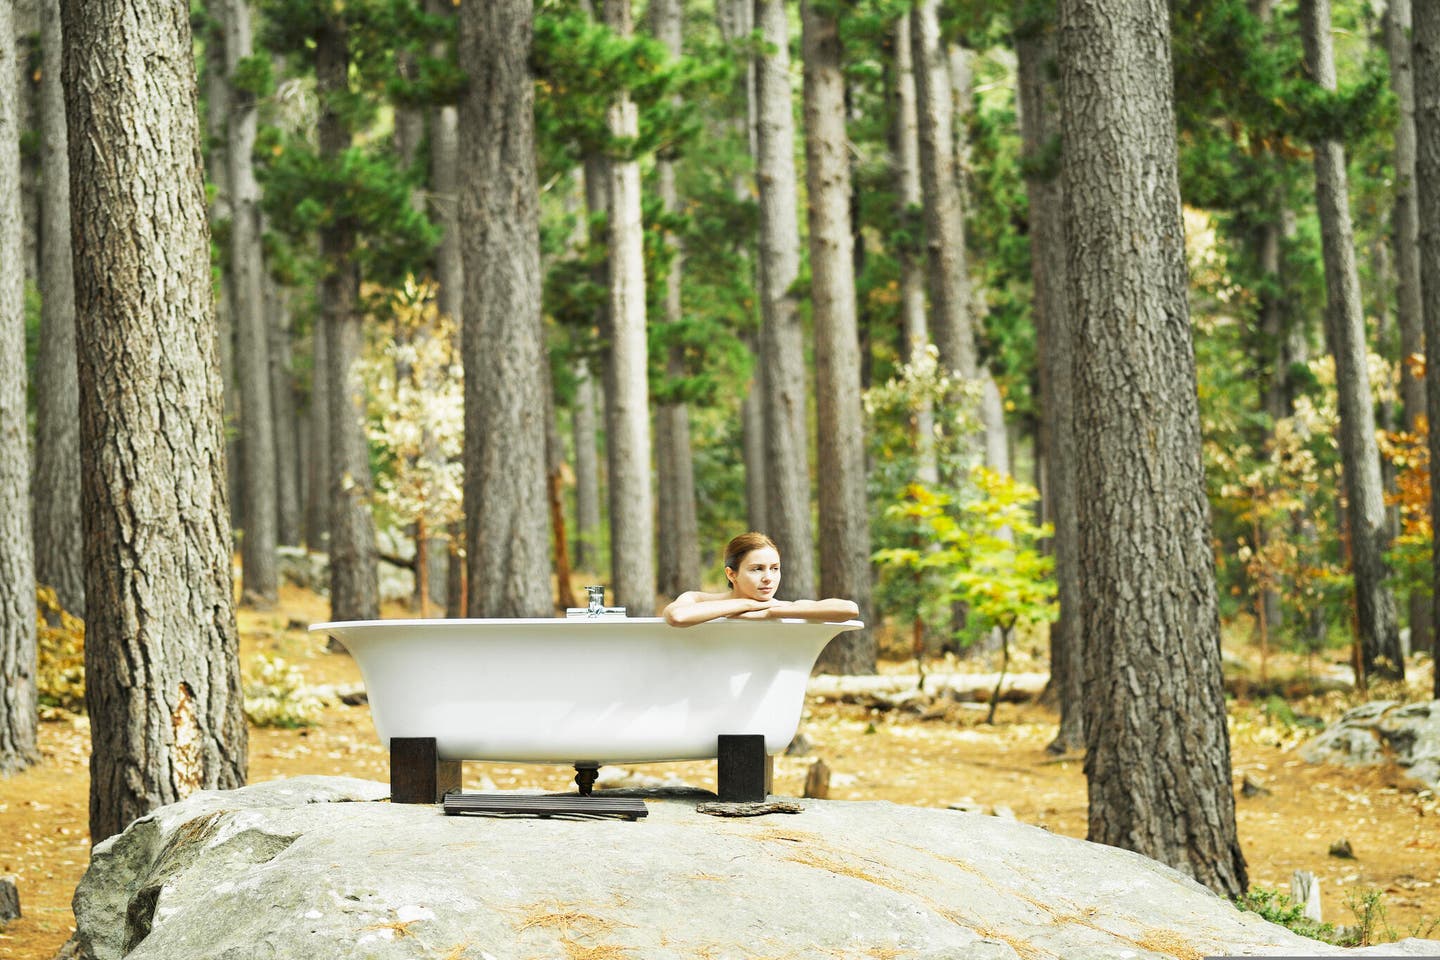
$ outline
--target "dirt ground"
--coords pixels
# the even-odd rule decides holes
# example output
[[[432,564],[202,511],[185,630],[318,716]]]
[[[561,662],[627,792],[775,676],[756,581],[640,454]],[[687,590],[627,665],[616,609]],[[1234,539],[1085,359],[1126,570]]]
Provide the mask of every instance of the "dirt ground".
[[[1312,870],[1321,880],[1326,921],[1355,924],[1351,903],[1370,891],[1382,892],[1385,916],[1377,926],[1377,940],[1440,935],[1440,799],[1407,783],[1392,769],[1350,770],[1305,764],[1294,749],[1311,731],[1271,720],[1256,705],[1238,701],[1230,711],[1239,833],[1253,885],[1285,890],[1294,869]],[[775,793],[799,796],[810,764],[820,757],[832,770],[831,797],[941,807],[964,801],[1008,808],[1022,821],[1077,838],[1086,834],[1086,784],[1079,756],[1055,757],[1044,751],[1055,732],[1055,715],[1037,705],[1001,703],[995,727],[984,725],[984,711],[958,707],[938,719],[811,699],[800,728],[814,746],[806,757],[777,757]],[[86,718],[74,717],[41,724],[42,764],[0,783],[0,875],[16,875],[24,916],[0,931],[0,959],[49,960],[74,929],[69,899],[88,862],[88,730]],[[327,706],[320,725],[303,730],[251,729],[249,780],[255,782],[302,774],[341,774],[387,780],[389,768],[366,707]],[[359,671],[349,656],[325,652],[323,641],[308,636],[303,625],[327,618],[326,601],[287,587],[277,611],[241,611],[244,664],[263,651],[297,665],[312,685],[357,683]],[[500,788],[566,789],[574,772],[567,767],[466,763],[466,788],[476,789],[484,777]],[[695,785],[714,788],[714,762],[644,765],[636,771],[657,776],[675,775]],[[1291,701],[1296,712],[1331,718],[1359,699],[1353,694],[1334,694]],[[1423,699],[1430,681],[1428,661],[1411,680],[1410,699]],[[1034,653],[1021,649],[1011,669],[1044,669]],[[1333,841],[1348,839],[1355,859],[1338,859],[1327,854]],[[883,672],[913,672],[913,663],[886,663]],[[1266,791],[1248,795],[1240,789],[1246,777]],[[386,616],[407,615],[397,607]]]

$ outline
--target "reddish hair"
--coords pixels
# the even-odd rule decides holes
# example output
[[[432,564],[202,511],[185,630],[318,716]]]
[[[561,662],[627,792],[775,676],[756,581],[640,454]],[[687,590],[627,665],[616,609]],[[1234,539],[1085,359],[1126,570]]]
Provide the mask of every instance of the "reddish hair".
[[[746,555],[755,550],[765,548],[775,549],[778,555],[778,546],[767,536],[758,532],[751,531],[737,536],[730,541],[725,550],[724,557],[724,565],[727,569],[738,570]]]

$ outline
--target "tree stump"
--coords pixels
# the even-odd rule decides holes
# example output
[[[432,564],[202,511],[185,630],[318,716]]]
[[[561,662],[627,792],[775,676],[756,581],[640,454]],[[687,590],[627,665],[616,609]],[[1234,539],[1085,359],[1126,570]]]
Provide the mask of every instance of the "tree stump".
[[[804,798],[827,799],[829,794],[830,770],[823,760],[818,759],[808,768],[803,794]]]

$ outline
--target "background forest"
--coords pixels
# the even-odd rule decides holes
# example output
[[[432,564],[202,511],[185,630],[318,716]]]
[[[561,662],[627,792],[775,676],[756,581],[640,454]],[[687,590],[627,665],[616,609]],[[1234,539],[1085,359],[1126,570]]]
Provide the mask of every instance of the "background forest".
[[[548,617],[572,605],[575,577],[608,584],[611,602],[646,617],[682,590],[720,583],[719,550],[738,531],[768,531],[784,554],[784,597],[851,597],[870,627],[830,646],[819,670],[873,674],[879,658],[1007,650],[1018,635],[1049,646],[1058,753],[1087,747],[1092,810],[1138,795],[1096,700],[1157,635],[1174,656],[1140,659],[1162,701],[1198,725],[1221,793],[1230,790],[1217,631],[1255,644],[1263,687],[1272,650],[1352,662],[1357,683],[1397,679],[1435,647],[1428,404],[1440,404],[1440,14],[1403,0],[1177,0],[1170,4],[969,0],[535,0],[191,0],[188,15],[117,27],[108,0],[17,0],[2,19],[0,162],[13,168],[0,277],[24,298],[0,305],[6,489],[0,502],[0,648],[18,676],[35,648],[33,583],[52,634],[63,610],[87,619],[87,669],[137,642],[124,625],[220,608],[205,639],[173,641],[236,656],[229,555],[236,553],[242,606],[274,606],[285,567],[325,555],[331,620],[379,617],[382,570],[411,570],[419,616]],[[134,799],[105,792],[137,754],[118,729],[93,766],[91,833],[98,839],[185,788],[183,774]],[[1192,875],[1231,896],[1246,891],[1244,862],[1223,808],[1211,836],[1185,840]],[[160,45],[152,34],[195,56],[124,109],[107,100],[102,82]],[[34,700],[0,715],[0,771],[33,754]],[[180,655],[157,655],[152,689],[192,689]],[[145,531],[158,518],[206,546],[166,552]],[[207,744],[195,783],[234,785],[245,770],[219,772]],[[1096,25],[1119,9],[1135,37],[1115,41]],[[186,586],[156,587],[147,573],[174,566]],[[119,234],[153,238],[107,261]],[[190,415],[219,405],[223,433]],[[199,286],[166,286],[181,263]],[[234,678],[193,694],[223,700]],[[1132,86],[1105,86],[1112,65]]]

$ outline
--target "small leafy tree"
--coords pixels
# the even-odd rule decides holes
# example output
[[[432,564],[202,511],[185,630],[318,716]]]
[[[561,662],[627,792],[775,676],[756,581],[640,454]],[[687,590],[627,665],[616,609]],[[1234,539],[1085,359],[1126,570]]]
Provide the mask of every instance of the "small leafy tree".
[[[418,283],[412,278],[391,296],[389,314],[371,326],[371,346],[362,365],[368,407],[366,421],[372,459],[376,461],[376,503],[393,523],[415,526],[417,550],[422,552],[428,539],[455,528],[462,515],[463,370],[456,343],[454,318],[439,313],[434,283]],[[424,578],[427,564],[423,553],[416,556],[416,577]],[[419,582],[422,605],[428,595],[428,584]]]
[[[1036,549],[1037,542],[1053,533],[1049,526],[1035,524],[1033,505],[1039,496],[1034,487],[979,465],[969,474],[976,495],[956,504],[957,510],[950,511],[951,499],[915,483],[908,487],[902,500],[887,512],[913,520],[927,529],[935,545],[933,549],[893,548],[877,552],[876,561],[909,569],[938,571],[945,599],[964,601],[975,617],[1000,629],[1002,640],[1002,663],[997,685],[991,697],[986,723],[993,723],[1001,687],[1008,665],[1011,639],[1016,628],[1053,622],[1058,616],[1052,557],[1043,555]]]

